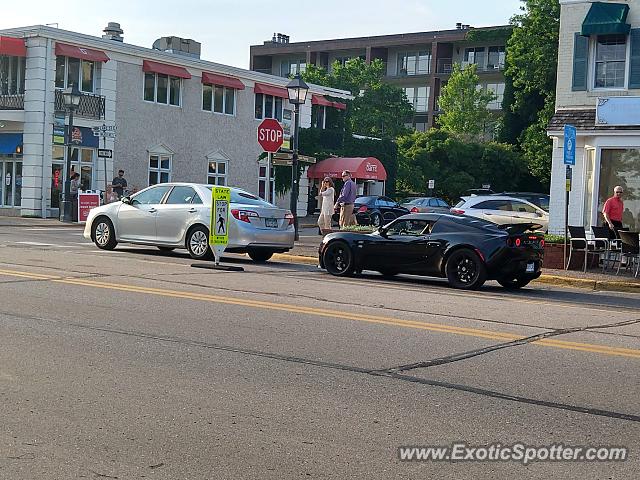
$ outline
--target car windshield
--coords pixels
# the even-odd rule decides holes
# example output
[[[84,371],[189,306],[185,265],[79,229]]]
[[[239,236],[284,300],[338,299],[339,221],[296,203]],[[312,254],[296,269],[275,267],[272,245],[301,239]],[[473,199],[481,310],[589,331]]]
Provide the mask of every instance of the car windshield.
[[[455,206],[455,208],[461,207],[466,201],[465,199],[461,199]]]
[[[265,207],[274,207],[274,205],[265,201],[262,199],[250,193],[239,190],[235,190],[231,189],[231,203],[253,205]],[[207,186],[207,187],[211,191],[213,186]]]

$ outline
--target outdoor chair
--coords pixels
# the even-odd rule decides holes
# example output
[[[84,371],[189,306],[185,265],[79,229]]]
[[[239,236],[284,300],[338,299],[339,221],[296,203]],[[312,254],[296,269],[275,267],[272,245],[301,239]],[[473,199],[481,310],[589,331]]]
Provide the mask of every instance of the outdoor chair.
[[[573,252],[584,252],[584,262],[583,271],[586,272],[588,256],[589,253],[599,254],[607,252],[607,242],[604,242],[603,239],[596,239],[592,240],[586,238],[586,233],[584,227],[572,226],[568,226],[570,238],[570,251],[568,261],[565,269],[568,270],[571,263],[571,259]]]
[[[608,227],[604,226],[592,226],[591,229],[594,236],[594,241],[604,243],[606,250],[603,256],[602,265],[602,270],[604,273],[611,261],[614,266],[616,261],[620,262],[620,257],[621,243],[619,239],[610,239],[610,231]]]
[[[635,265],[634,277],[637,277],[640,271],[640,235],[638,232],[618,231],[621,241],[621,257],[627,260],[626,268],[631,269],[632,273]],[[620,268],[622,264],[622,260],[618,266],[616,275],[619,274]]]

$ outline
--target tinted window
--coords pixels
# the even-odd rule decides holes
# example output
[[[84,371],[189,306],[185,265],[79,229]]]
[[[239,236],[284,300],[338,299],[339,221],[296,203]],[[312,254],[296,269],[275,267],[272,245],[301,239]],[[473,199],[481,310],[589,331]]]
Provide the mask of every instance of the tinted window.
[[[168,204],[189,204],[193,202],[194,197],[197,197],[195,190],[191,187],[183,186],[175,186],[169,195],[165,203]]]
[[[430,226],[430,222],[423,220],[399,220],[392,225],[388,230],[388,235],[403,235],[418,236],[423,234],[428,233],[428,227]]]
[[[437,200],[432,198],[431,200],[430,198],[428,205],[431,207],[437,207],[439,206]]]
[[[443,207],[444,207],[448,208],[449,206],[445,201],[441,199],[437,199],[438,205],[438,206]]]
[[[355,203],[354,201],[355,204],[364,205],[369,205],[376,201],[376,197],[364,196],[356,198]]]
[[[482,202],[473,206],[470,208],[477,209],[498,210],[507,211],[511,211],[511,202],[504,200],[491,200]]]
[[[534,207],[523,202],[516,201],[512,201],[511,203],[511,207],[513,211],[518,212],[532,213],[536,213],[537,211]]]
[[[148,189],[137,194],[131,198],[132,204],[140,204],[144,205],[159,204],[164,196],[171,187],[164,185],[162,186],[156,186]]]

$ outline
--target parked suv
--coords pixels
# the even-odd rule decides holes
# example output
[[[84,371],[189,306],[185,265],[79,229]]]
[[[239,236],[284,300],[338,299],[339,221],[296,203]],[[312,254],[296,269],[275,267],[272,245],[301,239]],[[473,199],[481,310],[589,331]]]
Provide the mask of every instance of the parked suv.
[[[550,196],[547,194],[531,192],[504,192],[502,193],[497,193],[492,195],[507,196],[514,198],[523,199],[541,208],[547,212],[549,211],[549,202]]]
[[[549,216],[548,212],[530,202],[523,199],[506,196],[492,195],[478,196],[463,197],[457,205],[451,209],[451,213],[470,216],[487,220],[496,224],[503,225],[529,223],[542,225],[540,230],[546,232],[548,228]]]

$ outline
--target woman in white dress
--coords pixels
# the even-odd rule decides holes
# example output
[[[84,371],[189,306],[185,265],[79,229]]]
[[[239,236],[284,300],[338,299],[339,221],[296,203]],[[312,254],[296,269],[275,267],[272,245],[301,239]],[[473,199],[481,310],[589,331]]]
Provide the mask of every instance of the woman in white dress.
[[[333,187],[333,180],[329,177],[325,177],[322,182],[321,191],[320,189],[321,202],[320,215],[318,220],[318,224],[321,234],[327,233],[327,231],[331,230],[331,224],[332,216],[334,213],[334,201],[335,191]]]

